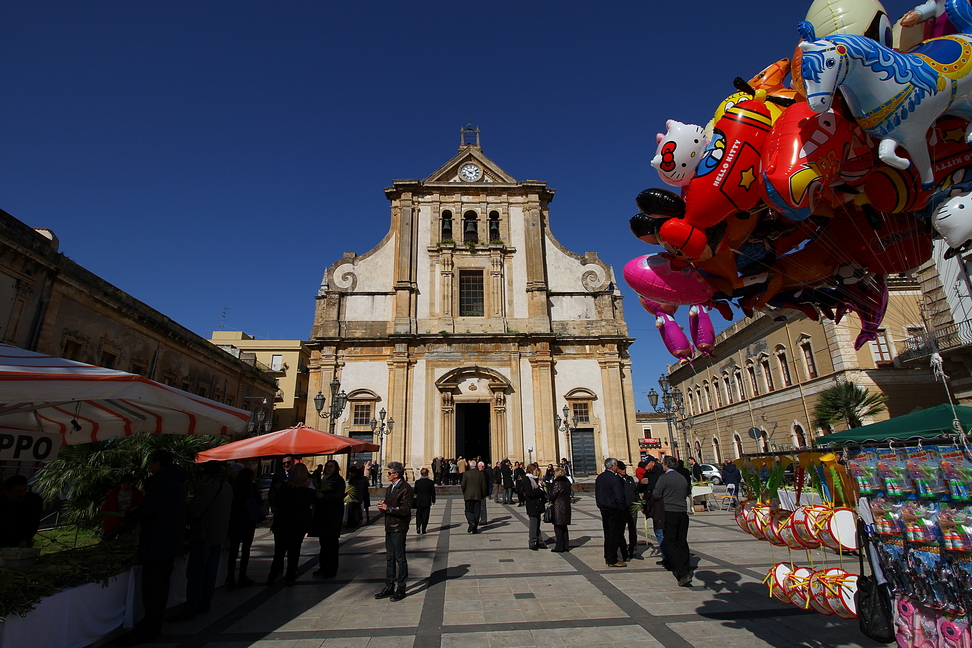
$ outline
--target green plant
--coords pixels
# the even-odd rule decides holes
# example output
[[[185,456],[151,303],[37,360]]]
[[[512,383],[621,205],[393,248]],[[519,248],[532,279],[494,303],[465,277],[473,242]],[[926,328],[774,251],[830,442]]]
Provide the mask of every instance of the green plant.
[[[846,382],[841,382],[821,392],[816,406],[813,413],[814,423],[818,428],[828,428],[835,423],[844,421],[849,429],[863,426],[862,419],[872,416],[885,410],[886,394],[872,394],[854,383]]]
[[[505,245],[504,241],[500,239],[494,239],[489,241],[490,246],[491,245]]]
[[[39,473],[35,486],[39,494],[49,503],[64,499],[62,510],[66,523],[95,528],[100,522],[98,513],[108,491],[115,487],[121,475],[130,473],[143,482],[148,476],[147,464],[149,456],[157,450],[167,450],[173,453],[175,462],[190,471],[190,488],[201,481],[201,466],[195,463],[195,454],[230,441],[227,437],[204,435],[138,434],[99,442],[67,446],[60,450],[57,459],[48,463]]]
[[[436,244],[440,246],[444,245],[451,244],[455,245],[456,241],[452,239],[442,239]]]

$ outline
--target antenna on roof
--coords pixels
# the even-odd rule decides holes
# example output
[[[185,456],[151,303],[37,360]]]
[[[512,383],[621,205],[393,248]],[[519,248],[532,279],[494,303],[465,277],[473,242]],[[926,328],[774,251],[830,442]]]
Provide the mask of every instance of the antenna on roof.
[[[480,148],[480,132],[477,126],[475,129],[470,121],[466,126],[461,129],[460,134],[460,150],[467,147],[471,147]]]
[[[220,318],[219,329],[217,330],[224,330],[224,324],[227,313],[227,311],[231,309],[228,307],[224,307]]]

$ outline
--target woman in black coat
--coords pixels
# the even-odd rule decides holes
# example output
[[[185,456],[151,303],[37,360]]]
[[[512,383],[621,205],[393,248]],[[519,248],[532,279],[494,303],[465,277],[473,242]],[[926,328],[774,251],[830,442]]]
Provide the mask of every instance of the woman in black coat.
[[[291,468],[289,479],[279,485],[275,498],[274,518],[271,528],[274,538],[274,556],[267,582],[271,586],[283,570],[284,555],[287,557],[286,583],[289,587],[295,583],[301,545],[304,537],[310,528],[313,517],[312,509],[316,498],[315,491],[310,486],[309,472],[304,464],[298,463]]]
[[[227,577],[225,583],[228,591],[236,586],[244,586],[254,584],[246,574],[257,521],[266,517],[262,514],[260,493],[255,481],[255,474],[252,469],[243,468],[236,475],[232,482],[234,497],[231,510],[228,533],[229,549],[227,559]],[[237,556],[239,554],[239,574],[235,576]]]
[[[539,550],[541,546],[546,547],[546,543],[540,540],[540,523],[547,499],[539,479],[540,471],[537,463],[531,463],[527,467],[521,482],[521,492],[525,500],[526,510],[529,520],[529,538],[531,550]]]
[[[423,467],[420,472],[421,476],[415,483],[413,488],[416,514],[416,532],[419,534],[425,534],[427,530],[431,506],[435,503],[436,499],[435,494],[435,485],[432,479],[429,478],[429,469]]]
[[[566,552],[570,551],[568,532],[568,526],[571,522],[571,484],[564,470],[558,467],[554,472],[554,479],[548,495],[552,508],[553,520],[556,542],[553,552]]]
[[[313,575],[328,578],[336,576],[339,566],[339,542],[344,515],[344,503],[346,487],[345,481],[340,475],[338,462],[331,460],[324,464],[324,474],[318,489],[313,521],[312,535],[317,535],[320,543],[319,568]]]

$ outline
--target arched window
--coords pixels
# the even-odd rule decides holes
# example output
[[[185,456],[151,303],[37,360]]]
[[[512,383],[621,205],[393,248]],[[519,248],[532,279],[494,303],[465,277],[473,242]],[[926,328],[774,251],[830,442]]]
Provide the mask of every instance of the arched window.
[[[718,438],[712,437],[712,445],[713,455],[717,463],[721,464],[723,461],[720,444]]]
[[[815,362],[812,345],[811,337],[804,335],[799,342],[799,346],[803,356],[804,365],[808,379],[812,379],[817,378],[818,374]]]
[[[803,448],[807,447],[807,442],[805,432],[801,425],[797,424],[794,424],[791,431],[794,446],[798,448]]]
[[[722,388],[718,379],[714,379],[714,385],[717,403],[718,408],[724,407],[723,406]]]
[[[489,230],[489,236],[490,242],[501,240],[500,231],[500,217],[498,211],[491,211],[489,214],[489,220],[488,224]]]
[[[709,386],[708,382],[704,382],[703,385],[707,410],[711,411],[713,409],[713,405]]]
[[[467,211],[463,217],[463,243],[479,243],[478,226],[478,220],[476,212],[472,211]]]
[[[758,382],[756,374],[755,366],[751,360],[747,362],[746,370],[749,377],[753,396],[758,396],[760,393]]]
[[[733,433],[733,443],[735,455],[735,458],[738,459],[742,457],[743,451],[742,440],[738,433]]]
[[[449,209],[442,212],[441,221],[441,240],[453,240],[453,222],[452,213]]]
[[[768,440],[768,436],[766,430],[762,430],[758,441],[761,452],[769,452],[770,448]]]
[[[701,386],[697,384],[696,389],[696,396],[700,412],[704,411],[704,406],[702,398]]]
[[[745,392],[743,379],[741,370],[737,368],[734,373],[735,382],[738,394],[739,400],[745,400],[746,396]]]
[[[783,387],[791,386],[792,382],[786,350],[781,346],[777,348],[775,353],[778,362],[782,380]]]
[[[760,359],[760,363],[767,391],[771,392],[775,390],[771,368],[768,356],[764,354]]]
[[[725,391],[727,404],[731,404],[735,401],[731,383],[728,372],[723,372],[723,376],[722,378]]]
[[[703,461],[702,454],[702,447],[700,441],[696,440],[694,443],[694,447],[696,459],[701,463]]]

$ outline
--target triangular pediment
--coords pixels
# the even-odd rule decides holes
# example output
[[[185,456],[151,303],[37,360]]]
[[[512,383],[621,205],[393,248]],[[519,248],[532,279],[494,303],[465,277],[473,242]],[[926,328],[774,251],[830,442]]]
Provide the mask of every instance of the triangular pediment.
[[[508,183],[515,184],[516,180],[504,171],[484,154],[478,146],[469,145],[461,147],[456,155],[424,180],[423,183],[454,183],[468,185],[496,183]],[[470,180],[471,174],[465,178],[459,173],[467,165],[474,165],[481,173],[476,180]]]

